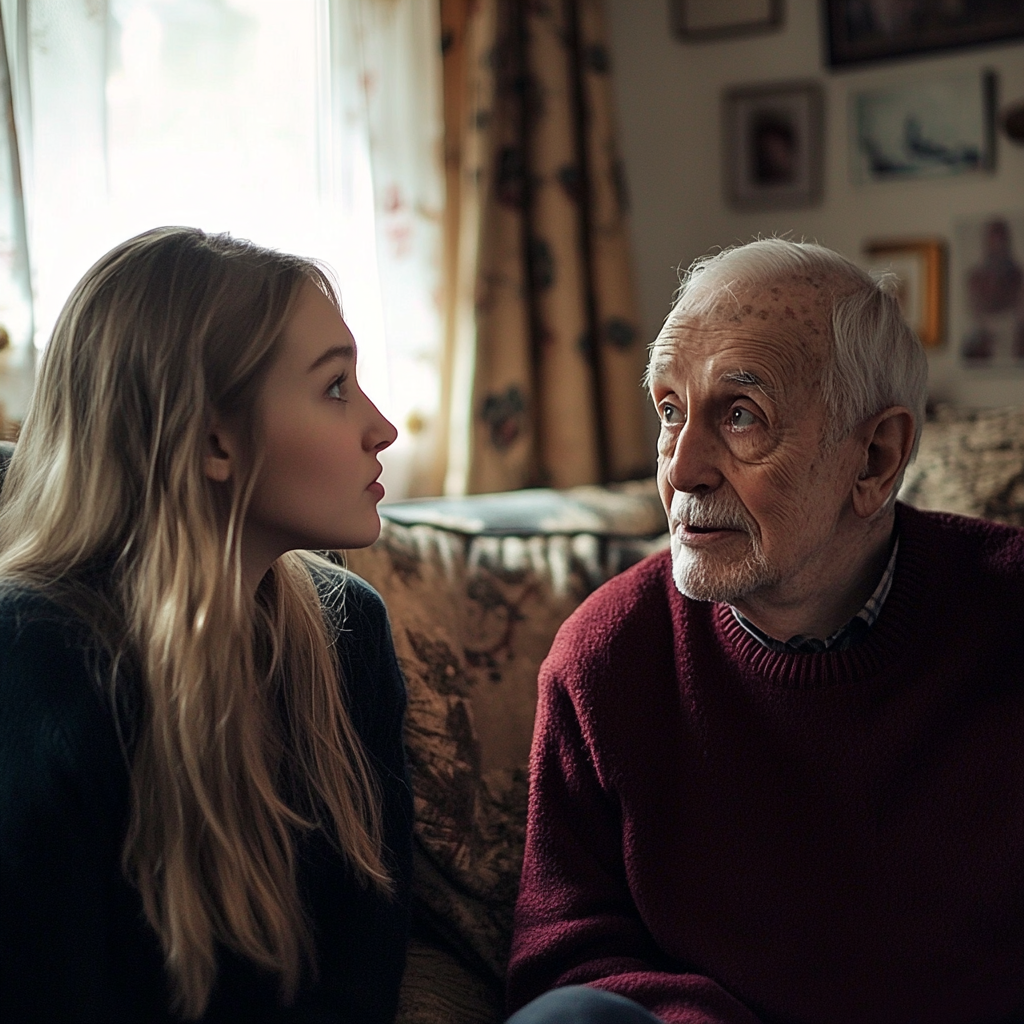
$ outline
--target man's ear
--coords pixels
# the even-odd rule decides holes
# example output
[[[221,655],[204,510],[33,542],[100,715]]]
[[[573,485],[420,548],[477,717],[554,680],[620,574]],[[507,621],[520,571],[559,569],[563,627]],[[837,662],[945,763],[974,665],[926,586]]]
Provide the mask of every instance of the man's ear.
[[[231,479],[236,470],[239,453],[235,433],[215,414],[210,417],[206,433],[204,456],[204,472],[209,479],[218,482],[226,482]]]
[[[864,446],[862,452],[863,462],[852,492],[854,510],[859,517],[866,519],[875,514],[886,502],[909,461],[914,442],[915,424],[913,415],[907,408],[898,406],[889,408],[871,418],[863,424]]]

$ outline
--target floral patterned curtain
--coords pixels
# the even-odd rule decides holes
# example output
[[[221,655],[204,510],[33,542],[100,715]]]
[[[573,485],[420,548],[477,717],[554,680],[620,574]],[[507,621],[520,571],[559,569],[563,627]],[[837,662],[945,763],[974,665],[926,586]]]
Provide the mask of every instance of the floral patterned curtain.
[[[626,233],[624,176],[617,152],[601,0],[525,4],[510,0],[441,0],[445,63],[448,277],[447,325],[451,358],[451,416],[446,490],[453,493],[494,491],[533,485],[568,486],[629,478],[650,473],[652,461],[644,423],[644,397],[640,387],[646,352],[637,326]]]

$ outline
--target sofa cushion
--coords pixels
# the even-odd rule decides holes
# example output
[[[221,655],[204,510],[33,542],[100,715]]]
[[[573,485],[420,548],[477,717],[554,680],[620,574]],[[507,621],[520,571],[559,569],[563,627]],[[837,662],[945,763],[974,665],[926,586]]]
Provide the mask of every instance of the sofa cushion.
[[[901,499],[918,507],[959,513],[1024,526],[1024,409],[1015,407],[998,409],[964,411],[940,405],[924,427],[917,459],[908,469],[900,494]]]

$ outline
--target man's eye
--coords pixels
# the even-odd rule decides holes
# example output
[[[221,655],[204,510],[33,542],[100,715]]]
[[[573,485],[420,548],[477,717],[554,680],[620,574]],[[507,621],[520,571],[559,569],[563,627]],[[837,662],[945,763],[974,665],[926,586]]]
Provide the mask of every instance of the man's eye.
[[[736,407],[731,411],[730,418],[730,425],[735,428],[745,428],[753,426],[757,423],[757,418],[748,410],[742,407]]]
[[[660,407],[661,418],[663,423],[667,425],[676,425],[682,422],[683,418],[681,411],[671,403],[667,402],[663,402]]]

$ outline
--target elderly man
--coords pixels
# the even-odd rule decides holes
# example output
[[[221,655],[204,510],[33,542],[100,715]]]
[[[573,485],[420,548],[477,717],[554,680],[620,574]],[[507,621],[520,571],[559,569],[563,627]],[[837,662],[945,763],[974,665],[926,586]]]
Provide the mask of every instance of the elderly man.
[[[657,478],[671,527],[671,547],[614,579],[589,599],[563,627],[542,670],[533,757],[529,828],[509,980],[513,1009],[554,987],[514,1020],[659,1020],[681,1024],[984,1022],[1024,1021],[1024,530],[913,509],[894,500],[923,421],[926,360],[890,294],[847,260],[822,247],[772,239],[727,250],[693,268],[652,351],[648,383],[661,420]]]

